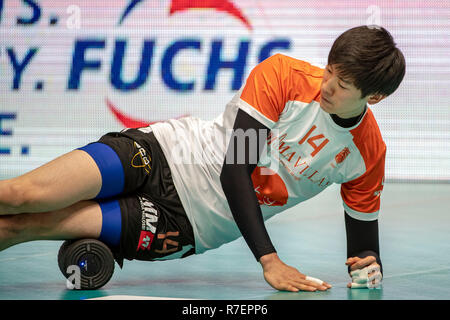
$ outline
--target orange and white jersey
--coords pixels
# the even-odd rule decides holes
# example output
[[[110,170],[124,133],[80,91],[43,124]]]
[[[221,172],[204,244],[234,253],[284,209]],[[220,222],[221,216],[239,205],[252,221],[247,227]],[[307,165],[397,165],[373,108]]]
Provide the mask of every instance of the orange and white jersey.
[[[151,128],[159,142],[171,169],[175,186],[194,230],[197,254],[238,238],[241,234],[232,215],[220,182],[220,175],[237,113],[239,108],[272,130],[265,149],[252,176],[253,185],[265,220],[318,194],[333,183],[340,183],[344,209],[355,219],[369,221],[377,219],[380,206],[380,196],[383,186],[386,147],[373,114],[368,107],[360,122],[350,128],[341,128],[320,106],[320,88],[324,70],[308,63],[280,54],[276,54],[257,65],[250,74],[245,84],[227,105],[225,111],[213,121],[206,121],[191,117],[154,124]]]

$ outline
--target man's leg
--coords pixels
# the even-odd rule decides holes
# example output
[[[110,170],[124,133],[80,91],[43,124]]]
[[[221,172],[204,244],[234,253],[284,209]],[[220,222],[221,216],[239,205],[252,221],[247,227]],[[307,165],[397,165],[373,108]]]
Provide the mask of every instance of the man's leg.
[[[10,214],[42,212],[52,211],[67,207],[79,201],[91,199],[97,196],[102,186],[102,175],[96,162],[87,152],[80,150],[74,150],[44,165],[21,176],[7,180],[0,181],[0,216]]]
[[[101,206],[95,201],[81,201],[67,208],[43,213],[26,213],[14,215],[6,215],[0,216],[0,251],[17,244],[35,240],[60,240],[84,238],[90,238],[99,239],[102,229],[102,213]]]

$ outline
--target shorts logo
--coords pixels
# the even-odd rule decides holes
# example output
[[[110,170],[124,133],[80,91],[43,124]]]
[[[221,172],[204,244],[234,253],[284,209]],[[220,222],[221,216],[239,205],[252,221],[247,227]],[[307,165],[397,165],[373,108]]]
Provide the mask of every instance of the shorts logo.
[[[148,231],[141,231],[140,237],[137,249],[137,251],[142,250],[150,250],[151,244],[153,242],[154,234]]]
[[[142,223],[140,236],[138,244],[137,251],[142,250],[150,250],[154,237],[156,230],[157,224],[159,217],[159,213],[153,203],[147,199],[143,197],[138,197],[139,199],[142,212]]]
[[[136,142],[134,142],[134,146],[138,149],[138,151],[133,157],[131,161],[131,166],[135,168],[144,168],[148,175],[149,174],[151,170],[151,165],[150,167],[151,158],[149,154],[148,156],[146,150],[142,147]],[[140,158],[140,162],[139,164],[139,160]]]

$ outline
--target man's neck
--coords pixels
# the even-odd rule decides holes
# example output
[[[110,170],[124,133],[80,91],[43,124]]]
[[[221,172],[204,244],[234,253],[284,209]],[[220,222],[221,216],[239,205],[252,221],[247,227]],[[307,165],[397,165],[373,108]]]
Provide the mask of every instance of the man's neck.
[[[336,124],[344,128],[348,128],[353,126],[357,124],[360,121],[364,114],[367,108],[367,106],[366,104],[362,112],[358,115],[354,117],[348,118],[341,118],[335,114],[331,114],[330,113],[331,117]]]

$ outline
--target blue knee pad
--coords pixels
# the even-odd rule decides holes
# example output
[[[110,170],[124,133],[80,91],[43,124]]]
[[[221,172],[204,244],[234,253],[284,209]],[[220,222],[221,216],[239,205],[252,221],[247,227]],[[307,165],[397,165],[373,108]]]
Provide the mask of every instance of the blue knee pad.
[[[118,200],[98,200],[102,213],[102,227],[100,235],[99,240],[110,246],[118,246],[120,243],[121,235],[122,219],[120,206]]]
[[[97,199],[110,197],[121,193],[124,188],[124,170],[120,159],[115,151],[109,146],[105,144],[97,142],[96,143],[92,143],[78,149],[87,152],[95,161],[101,173],[102,181],[102,186],[100,191],[96,198]]]

